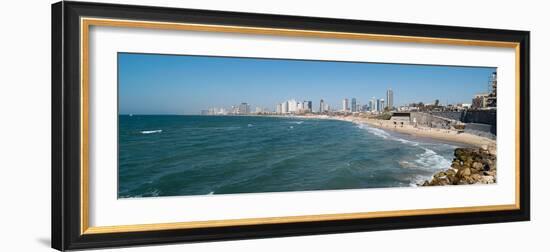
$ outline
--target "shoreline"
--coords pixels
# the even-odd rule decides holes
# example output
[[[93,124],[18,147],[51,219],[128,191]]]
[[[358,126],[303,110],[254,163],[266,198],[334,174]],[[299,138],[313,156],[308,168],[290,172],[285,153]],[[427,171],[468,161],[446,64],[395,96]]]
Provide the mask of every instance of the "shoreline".
[[[415,137],[419,137],[426,138],[448,142],[463,144],[473,147],[484,148],[496,154],[496,141],[488,138],[463,132],[464,133],[459,133],[458,131],[450,129],[442,129],[419,126],[415,127],[412,125],[394,125],[392,121],[388,120],[384,120],[364,118],[349,116],[339,116],[317,115],[296,115],[292,116],[282,116],[280,117],[289,118],[318,119],[346,121],[358,124],[366,124],[373,127],[381,129],[395,132]]]

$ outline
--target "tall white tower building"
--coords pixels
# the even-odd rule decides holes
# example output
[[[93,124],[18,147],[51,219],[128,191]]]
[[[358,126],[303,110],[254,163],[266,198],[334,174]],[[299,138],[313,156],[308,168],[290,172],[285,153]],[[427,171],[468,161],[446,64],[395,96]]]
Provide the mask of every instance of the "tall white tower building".
[[[390,110],[393,109],[394,105],[393,92],[391,88],[387,90],[386,97],[387,106]]]
[[[296,100],[294,99],[292,99],[288,101],[288,111],[289,113],[293,113],[297,112],[297,105],[298,105]]]
[[[282,105],[281,108],[281,112],[282,114],[286,114],[289,113],[289,105],[288,101],[286,101],[281,104]]]
[[[342,102],[342,111],[345,112],[349,111],[349,100],[346,98],[344,98]]]

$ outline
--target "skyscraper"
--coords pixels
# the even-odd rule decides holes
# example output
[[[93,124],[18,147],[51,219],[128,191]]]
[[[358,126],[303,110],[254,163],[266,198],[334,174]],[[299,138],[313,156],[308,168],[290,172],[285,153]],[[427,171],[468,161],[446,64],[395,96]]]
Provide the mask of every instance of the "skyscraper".
[[[374,97],[372,97],[371,102],[370,100],[371,105],[370,107],[372,112],[374,112],[378,111],[378,100]]]
[[[244,102],[242,103],[238,106],[238,114],[249,114],[250,112],[250,105],[248,103]]]
[[[387,107],[390,109],[388,110],[392,110],[394,105],[393,94],[393,92],[391,88],[387,90],[386,97]]]
[[[303,102],[304,106],[304,110],[308,112],[312,112],[312,101],[305,101]]]
[[[344,98],[342,102],[343,103],[342,106],[342,111],[345,112],[349,111],[349,100],[346,98]]]
[[[380,99],[380,105],[379,109],[380,111],[384,111],[386,107],[385,105],[385,101],[384,99]]]
[[[352,98],[351,101],[351,112],[356,112],[357,110],[357,103],[356,98]]]
[[[282,105],[280,102],[278,105],[277,103],[276,112],[278,114],[282,114]]]
[[[281,108],[281,113],[283,114],[287,114],[289,111],[289,105],[288,101],[286,101],[281,104],[282,105]]]
[[[297,112],[297,105],[298,105],[296,100],[294,99],[292,99],[288,101],[288,111],[289,113],[293,113]]]
[[[320,100],[319,113],[323,113],[325,109],[325,104],[323,99]]]

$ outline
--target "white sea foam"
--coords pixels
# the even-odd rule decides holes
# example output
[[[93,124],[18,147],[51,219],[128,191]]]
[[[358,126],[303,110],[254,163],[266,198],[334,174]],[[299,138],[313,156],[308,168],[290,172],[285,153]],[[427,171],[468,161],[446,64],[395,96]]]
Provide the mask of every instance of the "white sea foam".
[[[451,163],[451,161],[446,159],[442,156],[437,154],[436,152],[432,150],[427,148],[422,148],[426,151],[425,152],[417,155],[418,158],[415,161],[419,168],[422,168],[433,171],[445,169],[450,167]]]
[[[400,167],[405,168],[415,168],[419,167],[413,162],[407,161],[405,160],[403,160],[398,162],[400,166]]]
[[[420,184],[423,184],[426,180],[430,180],[431,178],[431,176],[430,176],[417,175],[412,178],[411,177],[411,182],[408,184],[412,187],[416,187]]]
[[[253,124],[249,124],[246,126],[250,127],[253,127]]]
[[[149,130],[147,131],[141,131],[142,134],[147,134],[160,133],[163,131],[161,130]]]
[[[419,144],[420,143],[416,142],[400,138],[395,138],[395,140],[400,142],[414,146],[418,146]]]
[[[303,121],[291,121],[287,123],[295,124],[298,124],[299,125],[303,123]]]
[[[387,139],[391,137],[391,135],[385,131],[377,128],[370,127],[364,124],[358,124],[358,126],[359,128],[367,130],[368,132],[384,139]]]
[[[419,144],[420,143],[393,136],[384,130],[377,128],[371,127],[365,124],[358,124],[358,127],[366,130],[370,133],[377,136],[382,138],[401,142],[401,143],[408,144],[414,146],[418,146]]]
[[[208,195],[213,195],[214,193],[214,191],[212,191],[207,194]]]
[[[442,156],[438,154],[433,150],[423,146],[418,142],[413,141],[397,137],[392,135],[385,131],[381,129],[376,128],[363,124],[359,124],[358,127],[366,130],[370,133],[384,139],[398,141],[404,144],[422,148],[424,152],[416,155],[416,160],[405,160],[399,161],[399,165],[403,168],[414,169],[420,169],[428,171],[433,172],[446,169],[450,167],[451,161]],[[415,175],[411,180],[410,185],[415,186],[422,183],[427,180],[431,179],[431,175]]]

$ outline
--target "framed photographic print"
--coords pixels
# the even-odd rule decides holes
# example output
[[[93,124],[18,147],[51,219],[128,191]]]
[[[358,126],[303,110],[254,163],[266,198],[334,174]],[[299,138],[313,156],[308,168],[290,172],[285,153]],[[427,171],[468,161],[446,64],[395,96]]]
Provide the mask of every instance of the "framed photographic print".
[[[505,30],[243,13],[64,1],[52,5],[52,248],[63,250],[162,243],[240,239],[518,221],[529,221],[529,32]]]

